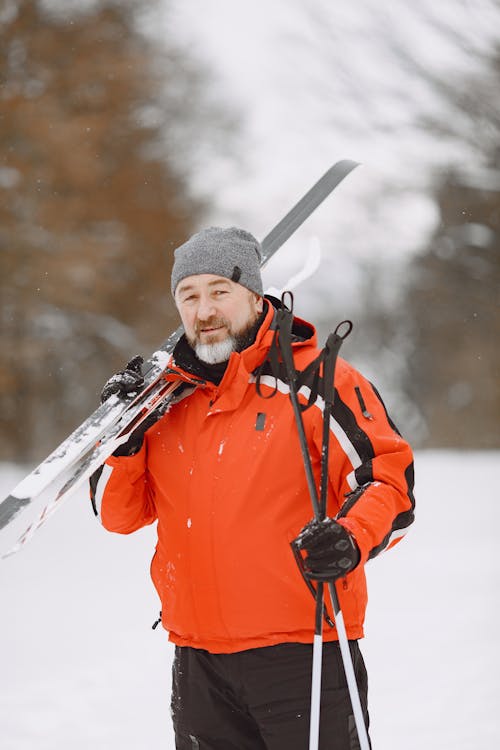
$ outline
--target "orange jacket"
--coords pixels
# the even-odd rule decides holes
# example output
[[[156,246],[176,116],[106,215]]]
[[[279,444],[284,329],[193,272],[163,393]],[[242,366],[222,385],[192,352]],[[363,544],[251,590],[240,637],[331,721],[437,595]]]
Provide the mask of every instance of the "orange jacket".
[[[285,382],[279,382],[275,396],[266,400],[256,393],[254,370],[266,357],[272,338],[273,309],[271,304],[254,344],[240,353],[233,353],[219,387],[208,381],[186,390],[183,397],[146,434],[142,449],[134,456],[108,458],[96,493],[102,497],[101,522],[109,530],[127,534],[157,520],[158,542],[150,570],[162,603],[163,623],[173,643],[224,653],[285,642],[312,642],[314,631],[314,603],[295,562],[290,543],[313,515],[295,421]],[[413,519],[412,458],[409,446],[394,428],[376,391],[355,369],[339,358],[334,379],[337,391],[331,430],[328,516],[344,515],[341,521],[354,535],[362,554],[361,563],[338,586],[348,638],[361,638],[367,599],[364,562],[399,539]],[[322,432],[322,412],[320,398],[303,416],[315,474],[319,482]],[[319,354],[313,327],[296,319],[295,323],[307,337],[293,344],[296,367],[301,370]],[[166,377],[193,382],[193,377],[173,363]],[[271,394],[276,381],[269,375],[261,379],[262,394]],[[324,640],[336,640],[336,631],[325,625]]]

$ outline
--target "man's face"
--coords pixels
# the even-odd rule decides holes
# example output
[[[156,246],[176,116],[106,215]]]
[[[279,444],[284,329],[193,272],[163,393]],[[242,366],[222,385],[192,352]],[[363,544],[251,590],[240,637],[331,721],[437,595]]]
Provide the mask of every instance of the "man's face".
[[[175,301],[189,342],[199,358],[209,363],[222,362],[228,360],[232,351],[238,350],[247,332],[252,328],[263,309],[263,299],[241,285],[223,277],[210,274],[200,274],[187,277],[179,282],[175,292]]]

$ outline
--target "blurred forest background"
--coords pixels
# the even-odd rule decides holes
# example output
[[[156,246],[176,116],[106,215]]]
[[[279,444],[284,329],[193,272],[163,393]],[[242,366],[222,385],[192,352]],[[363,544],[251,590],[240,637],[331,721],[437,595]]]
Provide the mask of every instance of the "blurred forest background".
[[[173,248],[217,214],[208,189],[202,197],[195,187],[201,144],[210,141],[210,159],[237,163],[242,117],[231,103],[217,94],[210,67],[177,41],[174,28],[152,33],[160,3],[97,1],[68,9],[67,4],[37,0],[5,0],[0,7],[0,352],[1,460],[36,461],[48,454],[97,404],[102,383],[134,353],[149,354],[177,323],[169,292],[169,273]],[[348,358],[355,362],[376,361],[381,374],[380,387],[402,429],[419,447],[500,448],[500,12],[500,2],[487,2],[492,27],[499,31],[494,46],[467,48],[460,37],[436,19],[427,21],[464,57],[474,54],[475,68],[459,67],[453,76],[440,77],[420,64],[402,45],[395,50],[401,71],[431,89],[441,105],[423,113],[413,125],[438,143],[452,143],[474,158],[464,166],[457,160],[430,172],[424,188],[438,219],[427,237],[420,238],[396,276],[398,293],[382,294],[388,266],[374,262],[359,268],[361,304],[355,313],[358,333]],[[325,321],[337,317],[333,302],[325,295],[322,317]],[[295,191],[275,219],[279,219],[299,196]]]

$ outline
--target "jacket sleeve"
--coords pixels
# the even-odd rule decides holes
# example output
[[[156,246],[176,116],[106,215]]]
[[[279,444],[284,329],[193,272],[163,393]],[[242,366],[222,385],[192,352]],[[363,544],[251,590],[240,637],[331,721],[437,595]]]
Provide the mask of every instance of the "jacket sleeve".
[[[362,375],[340,358],[337,365],[335,401],[330,426],[333,436],[331,441],[329,477],[338,505],[335,509],[338,519],[354,536],[360,549],[362,563],[401,540],[414,519],[413,474],[413,458],[410,446],[403,438],[391,420],[377,391]]]
[[[153,523],[157,518],[154,500],[154,495],[146,467],[147,449],[146,440],[141,449],[135,455],[119,457],[110,456],[105,463],[91,478],[91,497],[95,512],[100,518],[103,525],[107,530],[124,534],[129,534],[144,526]]]

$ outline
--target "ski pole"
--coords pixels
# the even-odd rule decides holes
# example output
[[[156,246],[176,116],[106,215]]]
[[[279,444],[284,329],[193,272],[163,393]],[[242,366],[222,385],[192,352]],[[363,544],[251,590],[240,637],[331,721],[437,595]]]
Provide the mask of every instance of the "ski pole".
[[[328,471],[330,415],[332,410],[334,394],[334,373],[336,356],[341,342],[339,335],[332,347],[332,336],[328,337],[323,364],[324,396],[323,425],[320,488],[320,494],[319,503],[314,505],[315,517],[320,523],[326,516],[328,492]],[[318,750],[319,744],[319,733],[321,696],[323,633],[324,583],[319,580],[316,592],[315,631],[313,645],[313,652],[309,746],[309,750]]]
[[[332,412],[335,393],[334,386],[335,367],[338,353],[343,340],[348,336],[352,329],[352,322],[345,321],[340,323],[334,333],[329,336],[325,348],[325,356],[323,368],[324,395],[322,457],[320,515],[320,520],[324,519],[326,515],[327,500],[328,464],[330,437],[330,420]],[[370,750],[370,746],[363,714],[348,640],[343,617],[337,595],[334,581],[327,583],[332,603],[340,650],[354,717],[357,732],[361,750]],[[347,323],[347,330],[341,334],[341,327]]]
[[[320,713],[321,703],[322,664],[323,646],[323,630],[324,584],[319,581],[316,594],[315,626],[315,630],[313,642],[313,652],[311,686],[310,720],[309,733],[309,750],[318,750],[319,744]]]
[[[330,581],[328,587],[333,607],[335,624],[336,624],[339,645],[351,702],[357,732],[361,750],[371,750],[360,700],[358,687],[355,676],[354,669],[342,612],[338,600],[335,583]]]
[[[342,342],[352,329],[352,323],[346,321],[348,328],[344,335],[340,334],[341,323],[327,341],[324,363],[324,400],[320,498],[318,499],[297,390],[297,376],[291,348],[291,333],[293,302],[293,295],[289,294],[291,301],[290,309],[286,307],[284,293],[282,297],[282,309],[279,314],[278,325],[280,348],[290,385],[290,397],[296,420],[309,491],[315,517],[321,521],[326,515],[328,484],[328,466],[330,431],[330,418],[333,406],[335,365],[339,349]],[[361,706],[357,684],[342,613],[334,584],[329,582],[330,596],[332,600],[341,654],[357,732],[361,750],[370,750],[369,742]],[[323,584],[319,581],[316,592],[315,631],[313,646],[313,653],[309,750],[318,750],[319,736],[323,639],[322,630],[324,605]]]
[[[291,346],[291,334],[293,303],[293,295],[289,292],[282,294],[282,309],[278,312],[277,329],[279,333],[279,346],[287,373],[290,387],[290,397],[296,422],[309,492],[315,516],[319,519],[321,512],[321,505],[319,500],[301,412],[297,389],[297,372],[295,368]],[[313,644],[313,655],[311,689],[309,750],[318,750],[321,695],[322,663],[323,641],[322,629],[323,625],[323,584],[319,582],[316,593],[315,628]],[[285,301],[287,294],[290,298],[290,308],[286,306]]]

